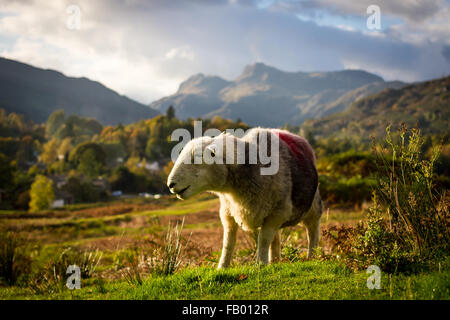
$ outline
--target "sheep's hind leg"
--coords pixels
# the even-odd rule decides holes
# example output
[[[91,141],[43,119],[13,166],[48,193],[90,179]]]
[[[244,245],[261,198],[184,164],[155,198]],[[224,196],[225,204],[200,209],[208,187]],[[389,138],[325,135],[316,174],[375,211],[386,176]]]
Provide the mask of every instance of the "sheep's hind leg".
[[[318,247],[319,238],[320,230],[320,225],[319,221],[310,221],[306,222],[305,220],[305,225],[307,229],[308,243],[308,252],[307,257],[310,258],[312,257],[314,253],[314,249]]]
[[[308,241],[308,258],[312,257],[314,253],[314,249],[318,246],[320,231],[320,221],[322,213],[322,201],[320,197],[319,191],[317,190],[313,204],[311,208],[306,215],[303,222],[307,229]]]
[[[257,259],[258,262],[264,265],[267,265],[268,263],[269,248],[274,239],[277,230],[278,229],[265,227],[263,226],[260,231],[258,237]]]
[[[220,260],[218,265],[218,269],[226,268],[230,265],[231,259],[235,245],[236,241],[236,237],[237,231],[238,226],[232,218],[224,219],[222,221],[224,229],[223,240],[223,246]]]
[[[269,216],[265,219],[264,223],[259,232],[258,236],[257,261],[262,264],[265,265],[269,262],[269,247],[271,251],[272,251],[270,261],[272,261],[272,258],[279,258],[280,235],[279,230],[285,219],[283,214],[281,214],[289,209],[285,207],[279,210],[282,213],[274,212]],[[273,244],[273,247],[270,246]]]
[[[269,253],[269,261],[270,263],[280,261],[281,259],[281,254],[280,250],[281,242],[281,237],[280,230],[278,230],[275,234],[274,238],[270,246]]]

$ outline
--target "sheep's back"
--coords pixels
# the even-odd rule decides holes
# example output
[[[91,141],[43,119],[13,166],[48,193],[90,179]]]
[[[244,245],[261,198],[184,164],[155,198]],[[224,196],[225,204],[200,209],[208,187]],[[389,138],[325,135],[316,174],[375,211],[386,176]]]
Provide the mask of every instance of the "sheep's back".
[[[294,134],[281,130],[272,130],[279,137],[280,145],[283,144],[289,149],[289,156],[285,159],[280,159],[280,162],[289,167],[291,175],[291,181],[292,185],[291,198],[294,209],[294,216],[282,226],[296,225],[301,220],[303,216],[311,207],[318,185],[318,176],[315,163],[315,156],[312,148],[306,139]],[[283,153],[279,154],[283,157]]]

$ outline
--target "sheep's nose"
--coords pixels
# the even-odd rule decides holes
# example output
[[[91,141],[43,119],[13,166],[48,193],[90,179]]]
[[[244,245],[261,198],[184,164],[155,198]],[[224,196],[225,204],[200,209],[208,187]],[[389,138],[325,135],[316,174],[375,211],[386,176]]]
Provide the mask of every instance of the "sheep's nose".
[[[177,184],[173,182],[171,182],[168,187],[171,189]]]

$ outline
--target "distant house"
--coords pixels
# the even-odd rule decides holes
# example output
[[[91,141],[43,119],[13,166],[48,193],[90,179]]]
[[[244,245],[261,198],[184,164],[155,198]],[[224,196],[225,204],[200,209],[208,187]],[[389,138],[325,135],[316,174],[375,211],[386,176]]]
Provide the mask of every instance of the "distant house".
[[[74,202],[74,198],[71,193],[61,190],[56,190],[55,193],[55,198],[51,206],[51,208],[60,208],[64,206],[64,205],[73,204]]]
[[[110,191],[110,185],[106,178],[100,177],[97,178],[93,180],[92,179],[92,184],[97,188],[98,188],[103,191]]]
[[[159,163],[156,161],[146,165],[146,169],[153,171],[157,171],[161,168],[160,167]]]
[[[153,171],[158,171],[160,168],[159,162],[155,161],[150,163],[145,162],[145,164],[141,163],[143,162],[137,164],[137,167],[140,168],[144,167],[146,170]]]

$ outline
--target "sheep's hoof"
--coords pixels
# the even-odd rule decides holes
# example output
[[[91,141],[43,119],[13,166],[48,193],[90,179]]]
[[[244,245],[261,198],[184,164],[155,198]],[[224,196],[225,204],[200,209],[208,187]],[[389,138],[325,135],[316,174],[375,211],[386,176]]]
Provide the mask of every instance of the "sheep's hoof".
[[[267,263],[269,262],[258,261],[254,264],[258,267],[263,267],[269,264]]]

